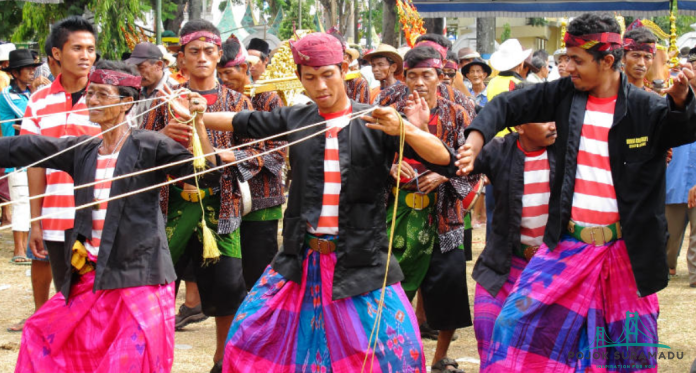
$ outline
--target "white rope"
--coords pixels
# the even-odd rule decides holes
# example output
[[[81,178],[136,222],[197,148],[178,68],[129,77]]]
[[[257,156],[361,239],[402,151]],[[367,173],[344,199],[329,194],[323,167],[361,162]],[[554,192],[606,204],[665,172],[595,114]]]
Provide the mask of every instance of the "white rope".
[[[104,200],[96,201],[75,207],[73,211],[76,211],[97,205],[106,202],[131,196],[140,193],[183,181],[211,172],[238,164],[246,161],[255,158],[277,151],[305,141],[313,137],[326,132],[332,128],[328,127],[317,132],[297,140],[275,148],[270,150],[265,151],[257,155],[238,160],[188,175],[179,178],[166,181],[161,183],[111,197]],[[65,212],[56,212],[30,219],[30,223],[44,219],[65,214]],[[0,227],[0,231],[4,230],[11,229],[11,225]],[[371,112],[378,107],[374,107],[363,112]],[[187,158],[186,161],[190,162],[193,158]],[[106,181],[101,179],[100,184]],[[356,117],[359,113],[353,113]],[[325,121],[321,123],[324,123],[329,121]]]
[[[125,102],[120,102],[118,103],[95,107],[86,107],[83,109],[78,109],[66,111],[56,112],[48,114],[36,115],[13,119],[1,120],[0,123],[15,122],[19,120],[30,119],[36,119],[51,116],[63,114],[68,114],[87,111],[92,110],[101,109],[119,106],[123,106],[131,104],[136,104],[141,102],[157,100],[158,99],[166,99],[170,97],[178,97],[178,91],[176,91],[170,95],[159,96],[154,98],[140,99],[140,100]]]
[[[127,178],[170,167],[176,165],[190,162],[196,159],[203,158],[212,155],[216,155],[224,152],[236,150],[240,148],[253,145],[257,143],[261,143],[272,139],[285,136],[297,132],[319,126],[328,122],[328,120],[316,123],[254,141],[229,148],[220,149],[213,152],[196,157],[189,158],[158,166],[143,170],[136,171],[128,174],[119,175],[112,178],[84,184],[77,185],[72,188],[61,189],[50,192],[0,204],[0,208],[14,204],[25,203],[35,199],[43,198],[49,196],[81,189],[104,183],[111,182]],[[347,115],[351,120],[355,118],[370,113],[378,107],[374,107]],[[246,158],[241,161],[244,161],[258,157],[259,155]]]
[[[176,98],[176,95],[170,98],[133,117],[132,118],[128,118],[124,121],[104,131],[94,135],[88,138],[81,142],[77,143],[72,146],[62,150],[56,153],[42,159],[31,164],[16,170],[10,173],[0,176],[0,180],[7,178],[11,175],[18,172],[22,172],[43,162],[47,160],[55,157],[59,155],[67,152],[90,141],[118,128],[119,127],[132,121],[139,117],[144,115],[162,105]],[[179,95],[183,95],[183,93],[179,93]]]

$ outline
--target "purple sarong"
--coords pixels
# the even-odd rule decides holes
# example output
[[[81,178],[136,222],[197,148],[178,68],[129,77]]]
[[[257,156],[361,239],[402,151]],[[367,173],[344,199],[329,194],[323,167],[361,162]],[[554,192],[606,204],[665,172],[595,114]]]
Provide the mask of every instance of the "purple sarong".
[[[490,347],[490,343],[493,332],[495,322],[506,300],[527,264],[526,260],[513,256],[511,263],[510,273],[507,280],[494,298],[484,287],[479,284],[476,285],[474,305],[474,328],[480,360],[480,366],[482,370],[487,365],[486,360]]]
[[[336,260],[335,253],[321,254],[307,249],[304,258],[302,283],[298,284],[287,280],[269,266],[250,292],[238,311],[229,332],[225,350],[223,372],[272,372],[276,373],[315,372],[353,373],[360,372],[368,350],[368,342],[375,320],[381,289],[345,299],[332,300],[333,277]],[[415,315],[399,283],[386,288],[385,301],[378,334],[374,365],[369,369],[373,356],[371,350],[367,358],[366,372],[425,372],[425,360]]]
[[[525,268],[496,321],[484,372],[656,372],[657,326],[659,307],[656,294],[639,298],[624,240],[619,240],[603,246],[589,245],[566,236],[552,252],[544,244]]]

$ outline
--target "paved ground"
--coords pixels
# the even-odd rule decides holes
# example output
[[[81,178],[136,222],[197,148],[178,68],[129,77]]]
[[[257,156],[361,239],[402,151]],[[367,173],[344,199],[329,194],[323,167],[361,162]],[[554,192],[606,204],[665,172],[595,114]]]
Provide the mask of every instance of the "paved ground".
[[[678,276],[672,280],[668,288],[659,293],[661,308],[661,314],[658,322],[660,342],[671,347],[672,351],[683,352],[684,360],[661,360],[658,369],[662,372],[688,372],[692,361],[696,358],[696,290],[688,287],[685,259],[684,251],[679,259]],[[6,332],[5,328],[15,322],[30,315],[33,309],[33,305],[28,267],[8,264],[12,255],[11,246],[11,235],[4,230],[0,235],[0,306],[3,311],[0,314],[0,373],[13,372],[15,366],[20,340],[20,334]],[[176,334],[175,362],[173,372],[182,373],[206,373],[212,365],[212,355],[214,351],[214,322],[209,320],[202,323],[190,326],[185,330]],[[478,372],[478,355],[476,349],[476,343],[472,328],[459,330],[460,338],[451,346],[450,357],[457,359],[467,372]],[[474,260],[483,248],[483,228],[474,231]],[[435,349],[435,341],[424,341],[424,352],[430,360]],[[469,276],[469,294],[473,305],[474,284]],[[467,264],[467,273],[471,273],[473,261]]]

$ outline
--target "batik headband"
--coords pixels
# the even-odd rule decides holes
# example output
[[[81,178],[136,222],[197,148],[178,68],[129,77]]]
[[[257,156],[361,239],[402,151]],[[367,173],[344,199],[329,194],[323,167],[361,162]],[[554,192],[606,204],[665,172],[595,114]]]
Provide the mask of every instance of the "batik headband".
[[[226,68],[231,67],[238,66],[246,62],[247,56],[248,58],[248,53],[245,47],[240,43],[239,44],[240,47],[236,57],[232,60],[227,62],[224,67]]]
[[[447,48],[444,47],[432,41],[426,40],[427,41],[422,41],[416,44],[414,48],[422,46],[426,46],[430,47],[434,49],[441,55],[443,60],[447,59],[446,58],[447,52]]]
[[[595,46],[599,45],[598,51],[602,52],[613,51],[622,47],[622,42],[620,34],[607,32],[605,33],[589,34],[576,36],[566,32],[564,40],[567,48],[574,47],[579,47],[588,50]]]
[[[98,84],[107,84],[115,86],[131,87],[140,90],[142,77],[128,74],[116,71],[110,70],[97,69],[90,74],[89,81]]]
[[[182,36],[180,39],[180,44],[182,47],[194,40],[198,40],[206,42],[215,44],[221,46],[222,44],[220,36],[214,34],[214,33],[207,31],[198,31]]]
[[[444,65],[444,68],[448,69],[452,69],[456,70],[458,69],[458,65],[454,62],[449,60],[448,59]]]
[[[629,38],[624,38],[624,50],[631,51],[641,51],[648,52],[652,54],[655,54],[657,50],[656,43],[638,43],[634,40]]]
[[[432,59],[427,59],[419,61],[419,62],[412,66],[411,66],[406,62],[404,62],[404,69],[406,70],[416,68],[431,68],[440,69],[443,67],[442,60],[431,58]]]

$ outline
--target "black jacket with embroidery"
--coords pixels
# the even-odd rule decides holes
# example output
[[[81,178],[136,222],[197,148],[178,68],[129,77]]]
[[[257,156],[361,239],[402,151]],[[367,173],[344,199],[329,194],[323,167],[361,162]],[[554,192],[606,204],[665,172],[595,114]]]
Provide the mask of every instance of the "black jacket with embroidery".
[[[522,199],[524,192],[524,171],[526,155],[516,146],[520,135],[515,132],[502,137],[496,137],[483,148],[476,160],[473,174],[484,173],[491,182],[495,199],[495,206],[490,234],[487,238],[485,248],[477,260],[471,276],[488,292],[495,297],[509,277],[513,250],[521,244],[521,233]],[[547,148],[550,171],[550,180],[553,180],[555,163],[553,146]]]
[[[612,126],[609,131],[608,146],[611,170],[623,235],[640,296],[646,296],[665,288],[669,279],[666,258],[666,242],[668,236],[665,217],[665,189],[666,151],[670,148],[696,141],[696,104],[693,91],[689,90],[685,111],[677,111],[671,98],[648,93],[628,83],[622,73]],[[555,121],[558,135],[554,148],[556,163],[549,204],[549,217],[544,239],[549,248],[554,249],[565,232],[570,218],[575,182],[579,144],[589,93],[576,90],[569,77],[550,82],[537,84],[530,88],[512,92],[497,97],[486,105],[465,132],[480,131],[488,142],[504,128],[525,123]]]
[[[399,146],[398,137],[386,135],[384,132],[367,128],[364,120],[357,118],[338,133],[341,186],[339,201],[339,229],[333,287],[333,299],[342,299],[378,289],[382,286],[386,267],[388,245],[384,196],[391,166]],[[290,147],[289,156],[293,178],[283,223],[283,248],[276,256],[272,264],[272,268],[291,281],[301,284],[303,269],[303,244],[308,224],[316,227],[320,216],[324,187],[324,169],[325,135],[317,135]],[[272,112],[244,111],[236,114],[232,122],[235,134],[246,137],[263,138],[324,121],[315,103],[309,105],[278,108]],[[454,152],[450,148],[450,164],[446,166],[437,166],[424,161],[406,144],[405,156],[418,160],[437,173],[450,177],[456,172]],[[327,127],[320,125],[288,135],[280,139],[293,142],[316,133]],[[389,285],[403,280],[403,275],[395,258],[391,258],[387,282]],[[352,109],[354,113],[371,107],[352,101]]]

